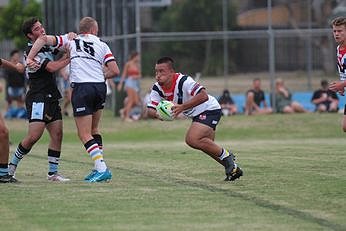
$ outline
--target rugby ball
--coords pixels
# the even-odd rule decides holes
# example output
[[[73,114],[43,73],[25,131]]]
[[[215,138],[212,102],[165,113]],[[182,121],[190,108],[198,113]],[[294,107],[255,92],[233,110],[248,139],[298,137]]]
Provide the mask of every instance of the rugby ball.
[[[174,103],[170,101],[164,100],[163,99],[156,107],[157,113],[162,120],[167,121],[171,121],[175,118],[173,118],[172,108],[174,105]]]

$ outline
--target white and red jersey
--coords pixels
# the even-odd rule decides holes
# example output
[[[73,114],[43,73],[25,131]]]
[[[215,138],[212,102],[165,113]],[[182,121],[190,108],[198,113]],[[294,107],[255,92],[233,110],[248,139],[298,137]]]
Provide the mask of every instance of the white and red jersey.
[[[193,80],[190,76],[184,75],[180,73],[176,73],[173,78],[173,83],[171,89],[164,89],[156,82],[153,86],[150,95],[150,99],[147,105],[148,108],[152,108],[156,109],[156,107],[160,101],[165,100],[171,101],[177,104],[182,104],[188,101],[197,94],[201,90],[205,88],[199,84],[199,83]],[[221,108],[219,104],[216,99],[212,96],[208,94],[208,100],[201,104],[182,112],[186,117],[194,117],[200,114],[205,111],[210,110],[215,110]]]
[[[346,47],[341,47],[339,46],[341,45],[337,46],[337,63],[338,71],[340,76],[340,80],[343,81],[345,81],[346,79]]]
[[[100,40],[97,36],[90,34],[79,34],[75,39],[71,40],[68,39],[67,35],[57,36],[56,37],[58,43],[56,47],[60,47],[68,44],[70,48],[71,63],[70,64],[70,82],[82,83],[85,82],[105,82],[103,71],[103,65],[110,61],[116,61],[110,49],[106,43]]]

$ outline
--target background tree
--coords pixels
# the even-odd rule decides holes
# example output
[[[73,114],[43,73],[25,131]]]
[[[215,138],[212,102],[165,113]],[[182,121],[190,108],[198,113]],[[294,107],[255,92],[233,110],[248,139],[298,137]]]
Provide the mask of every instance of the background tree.
[[[42,18],[41,4],[35,0],[11,0],[8,5],[1,9],[0,14],[0,40],[7,39],[12,40],[18,49],[22,49],[26,46],[27,40],[23,34],[21,27],[24,20],[30,17],[36,16],[34,17]]]
[[[143,66],[146,71],[147,62],[153,64],[152,56],[160,56],[165,55],[172,56],[174,53],[174,58],[177,62],[177,70],[181,69],[189,74],[199,72],[210,75],[222,75],[223,71],[223,64],[222,60],[223,54],[223,40],[204,40],[199,41],[183,42],[176,41],[166,42],[162,42],[158,44],[151,44],[148,52],[143,53],[144,56],[151,56],[143,59]],[[192,1],[185,0],[166,8],[157,9],[153,15],[154,22],[159,22],[152,27],[161,32],[180,32],[203,31],[222,31],[222,1],[214,1],[206,0]],[[233,6],[230,0],[228,6],[228,31],[235,27],[236,21],[235,7]],[[229,65],[230,69],[235,68],[231,56]],[[234,42],[229,42],[229,54],[234,46]]]

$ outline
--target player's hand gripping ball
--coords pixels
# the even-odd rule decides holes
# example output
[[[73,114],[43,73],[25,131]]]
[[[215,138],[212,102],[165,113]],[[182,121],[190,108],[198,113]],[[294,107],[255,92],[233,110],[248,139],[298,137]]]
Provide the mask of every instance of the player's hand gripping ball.
[[[162,120],[167,121],[172,121],[174,119],[172,111],[172,107],[174,106],[174,103],[170,101],[162,100],[156,107],[157,113]]]

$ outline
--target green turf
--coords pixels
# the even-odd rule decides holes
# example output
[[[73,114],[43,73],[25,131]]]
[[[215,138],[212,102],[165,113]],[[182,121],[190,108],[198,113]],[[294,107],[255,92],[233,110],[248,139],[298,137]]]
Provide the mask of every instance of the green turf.
[[[218,128],[216,139],[219,144],[232,148],[237,155],[238,162],[244,170],[244,176],[237,182],[223,182],[224,170],[216,162],[200,152],[189,148],[184,142],[184,134],[191,121],[162,122],[158,121],[142,121],[134,123],[123,123],[106,113],[102,122],[106,163],[111,168],[114,177],[111,183],[100,183],[92,184],[84,183],[82,179],[92,167],[92,162],[85,152],[77,137],[73,120],[69,117],[65,122],[65,129],[60,172],[72,178],[72,182],[64,184],[47,182],[45,178],[47,167],[46,152],[48,139],[46,134],[25,158],[19,167],[16,177],[22,181],[21,184],[0,184],[0,210],[1,230],[148,230],[321,230],[346,230],[346,205],[345,201],[346,181],[346,173],[345,136],[340,127],[341,114],[274,115],[253,117],[239,116],[223,118]],[[10,131],[13,151],[26,132],[26,124],[22,121],[6,121]]]

